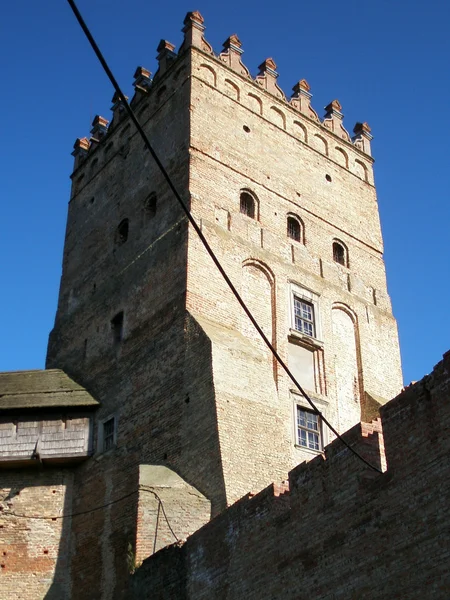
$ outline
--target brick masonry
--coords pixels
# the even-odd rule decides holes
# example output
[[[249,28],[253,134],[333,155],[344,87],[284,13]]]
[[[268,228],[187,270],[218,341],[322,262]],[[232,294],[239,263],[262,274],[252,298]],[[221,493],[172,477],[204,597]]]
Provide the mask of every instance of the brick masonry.
[[[34,600],[45,598],[52,600],[71,597],[70,543],[71,539],[71,520],[59,518],[64,514],[71,513],[73,473],[66,469],[56,469],[44,470],[35,468],[1,472],[0,505],[0,593],[2,600]]]

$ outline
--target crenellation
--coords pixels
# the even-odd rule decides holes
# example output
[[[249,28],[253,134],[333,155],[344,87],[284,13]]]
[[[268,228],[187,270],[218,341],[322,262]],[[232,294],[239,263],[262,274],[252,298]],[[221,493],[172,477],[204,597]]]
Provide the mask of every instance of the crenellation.
[[[355,134],[352,138],[354,145],[363,152],[371,157],[371,147],[370,143],[373,138],[371,134],[371,129],[367,122],[362,123],[358,122],[355,126],[353,130],[354,134]]]
[[[92,151],[102,140],[108,133],[108,127],[109,121],[99,115],[95,115],[92,125],[90,142],[90,151]]]
[[[250,72],[242,62],[241,57],[243,53],[242,44],[240,40],[236,34],[232,34],[223,44],[223,51],[219,55],[219,59],[223,61],[229,68],[245,77],[251,78]]]
[[[294,108],[298,110],[307,117],[313,121],[320,122],[318,115],[315,110],[311,106],[311,101],[312,95],[310,92],[310,86],[306,80],[302,78],[292,89],[294,93],[291,97],[290,103]]]
[[[213,50],[210,44],[204,38],[203,33],[205,29],[203,16],[197,11],[188,12],[184,20],[184,26],[182,30],[184,34],[184,40],[180,48],[179,54],[192,46],[194,46],[207,53],[213,54]]]
[[[340,137],[346,141],[351,142],[350,136],[343,126],[343,120],[344,116],[342,112],[342,107],[338,100],[334,100],[329,104],[325,108],[326,113],[323,120],[323,126],[329,129],[339,137]]]
[[[137,67],[133,76],[134,79],[133,86],[135,89],[136,93],[139,93],[143,95],[147,95],[152,84],[151,73],[150,71],[141,66]]]
[[[157,54],[158,68],[154,77],[155,83],[167,71],[177,57],[177,55],[174,51],[175,45],[166,40],[162,39],[157,47],[158,56]]]
[[[90,146],[89,140],[85,137],[86,138],[77,138],[74,144],[73,149],[72,155],[75,158],[74,163],[74,171],[83,163],[88,153]]]
[[[268,58],[260,64],[258,68],[260,73],[255,77],[255,82],[272,95],[282,100],[286,101],[286,98],[283,92],[276,82],[278,75],[276,71],[276,64],[272,58]]]
[[[120,122],[124,119],[128,117],[123,100],[117,92],[115,92],[111,100],[113,104],[111,108],[113,115],[110,126],[110,131],[117,127]],[[128,96],[125,96],[125,98],[128,102]]]

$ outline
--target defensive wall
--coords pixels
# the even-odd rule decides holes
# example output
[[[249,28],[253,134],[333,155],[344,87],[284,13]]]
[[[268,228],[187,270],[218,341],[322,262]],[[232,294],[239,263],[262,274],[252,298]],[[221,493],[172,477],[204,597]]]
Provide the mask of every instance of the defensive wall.
[[[324,455],[293,469],[289,474],[289,480],[280,485],[271,485],[255,496],[247,495],[194,534],[184,543],[165,548],[146,560],[135,573],[132,598],[189,599],[324,599],[448,599],[450,595],[450,574],[448,568],[450,549],[450,470],[448,457],[450,450],[450,351],[431,373],[381,408],[381,419],[354,427],[345,434],[346,440],[368,460],[384,472],[379,473],[369,468],[336,439],[326,449]]]

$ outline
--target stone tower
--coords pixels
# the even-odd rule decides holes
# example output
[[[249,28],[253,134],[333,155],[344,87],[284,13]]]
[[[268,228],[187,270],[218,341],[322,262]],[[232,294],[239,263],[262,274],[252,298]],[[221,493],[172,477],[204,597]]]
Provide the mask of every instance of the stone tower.
[[[77,140],[57,315],[49,343],[47,367],[62,369],[100,401],[94,428],[94,457],[75,470],[73,513],[104,504],[109,508],[73,522],[73,589],[98,586],[98,598],[118,596],[129,543],[141,559],[154,549],[145,538],[146,495],[135,491],[154,486],[164,467],[173,472],[176,489],[191,486],[211,503],[212,516],[249,491],[255,491],[284,476],[293,466],[316,455],[332,438],[263,345],[198,240],[126,114],[120,98],[113,97],[112,122],[97,116],[90,137]],[[203,35],[203,17],[189,12],[184,23],[184,41],[177,54],[167,40],[158,45],[158,69],[153,78],[145,68],[137,68],[132,106],[176,185],[233,282],[269,338],[323,413],[340,432],[376,414],[378,406],[398,393],[402,384],[397,330],[387,290],[368,124],[357,123],[352,139],[344,127],[339,101],[330,102],[322,121],[312,107],[309,84],[301,79],[289,100],[278,86],[275,61],[264,60],[255,79],[241,61],[241,42],[235,34],[226,40],[222,54],[215,55]],[[171,516],[192,531],[204,520],[204,504]],[[130,493],[128,501],[113,502]]]

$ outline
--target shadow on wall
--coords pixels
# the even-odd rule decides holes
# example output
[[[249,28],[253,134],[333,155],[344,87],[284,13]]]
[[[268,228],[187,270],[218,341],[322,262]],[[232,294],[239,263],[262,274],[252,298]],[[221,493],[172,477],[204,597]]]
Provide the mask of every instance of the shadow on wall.
[[[185,324],[184,388],[186,395],[183,403],[181,431],[182,439],[182,450],[179,467],[175,469],[188,483],[192,485],[211,501],[211,516],[214,516],[226,508],[227,504],[219,439],[218,422],[213,375],[212,346],[210,338],[194,316],[187,312]]]

